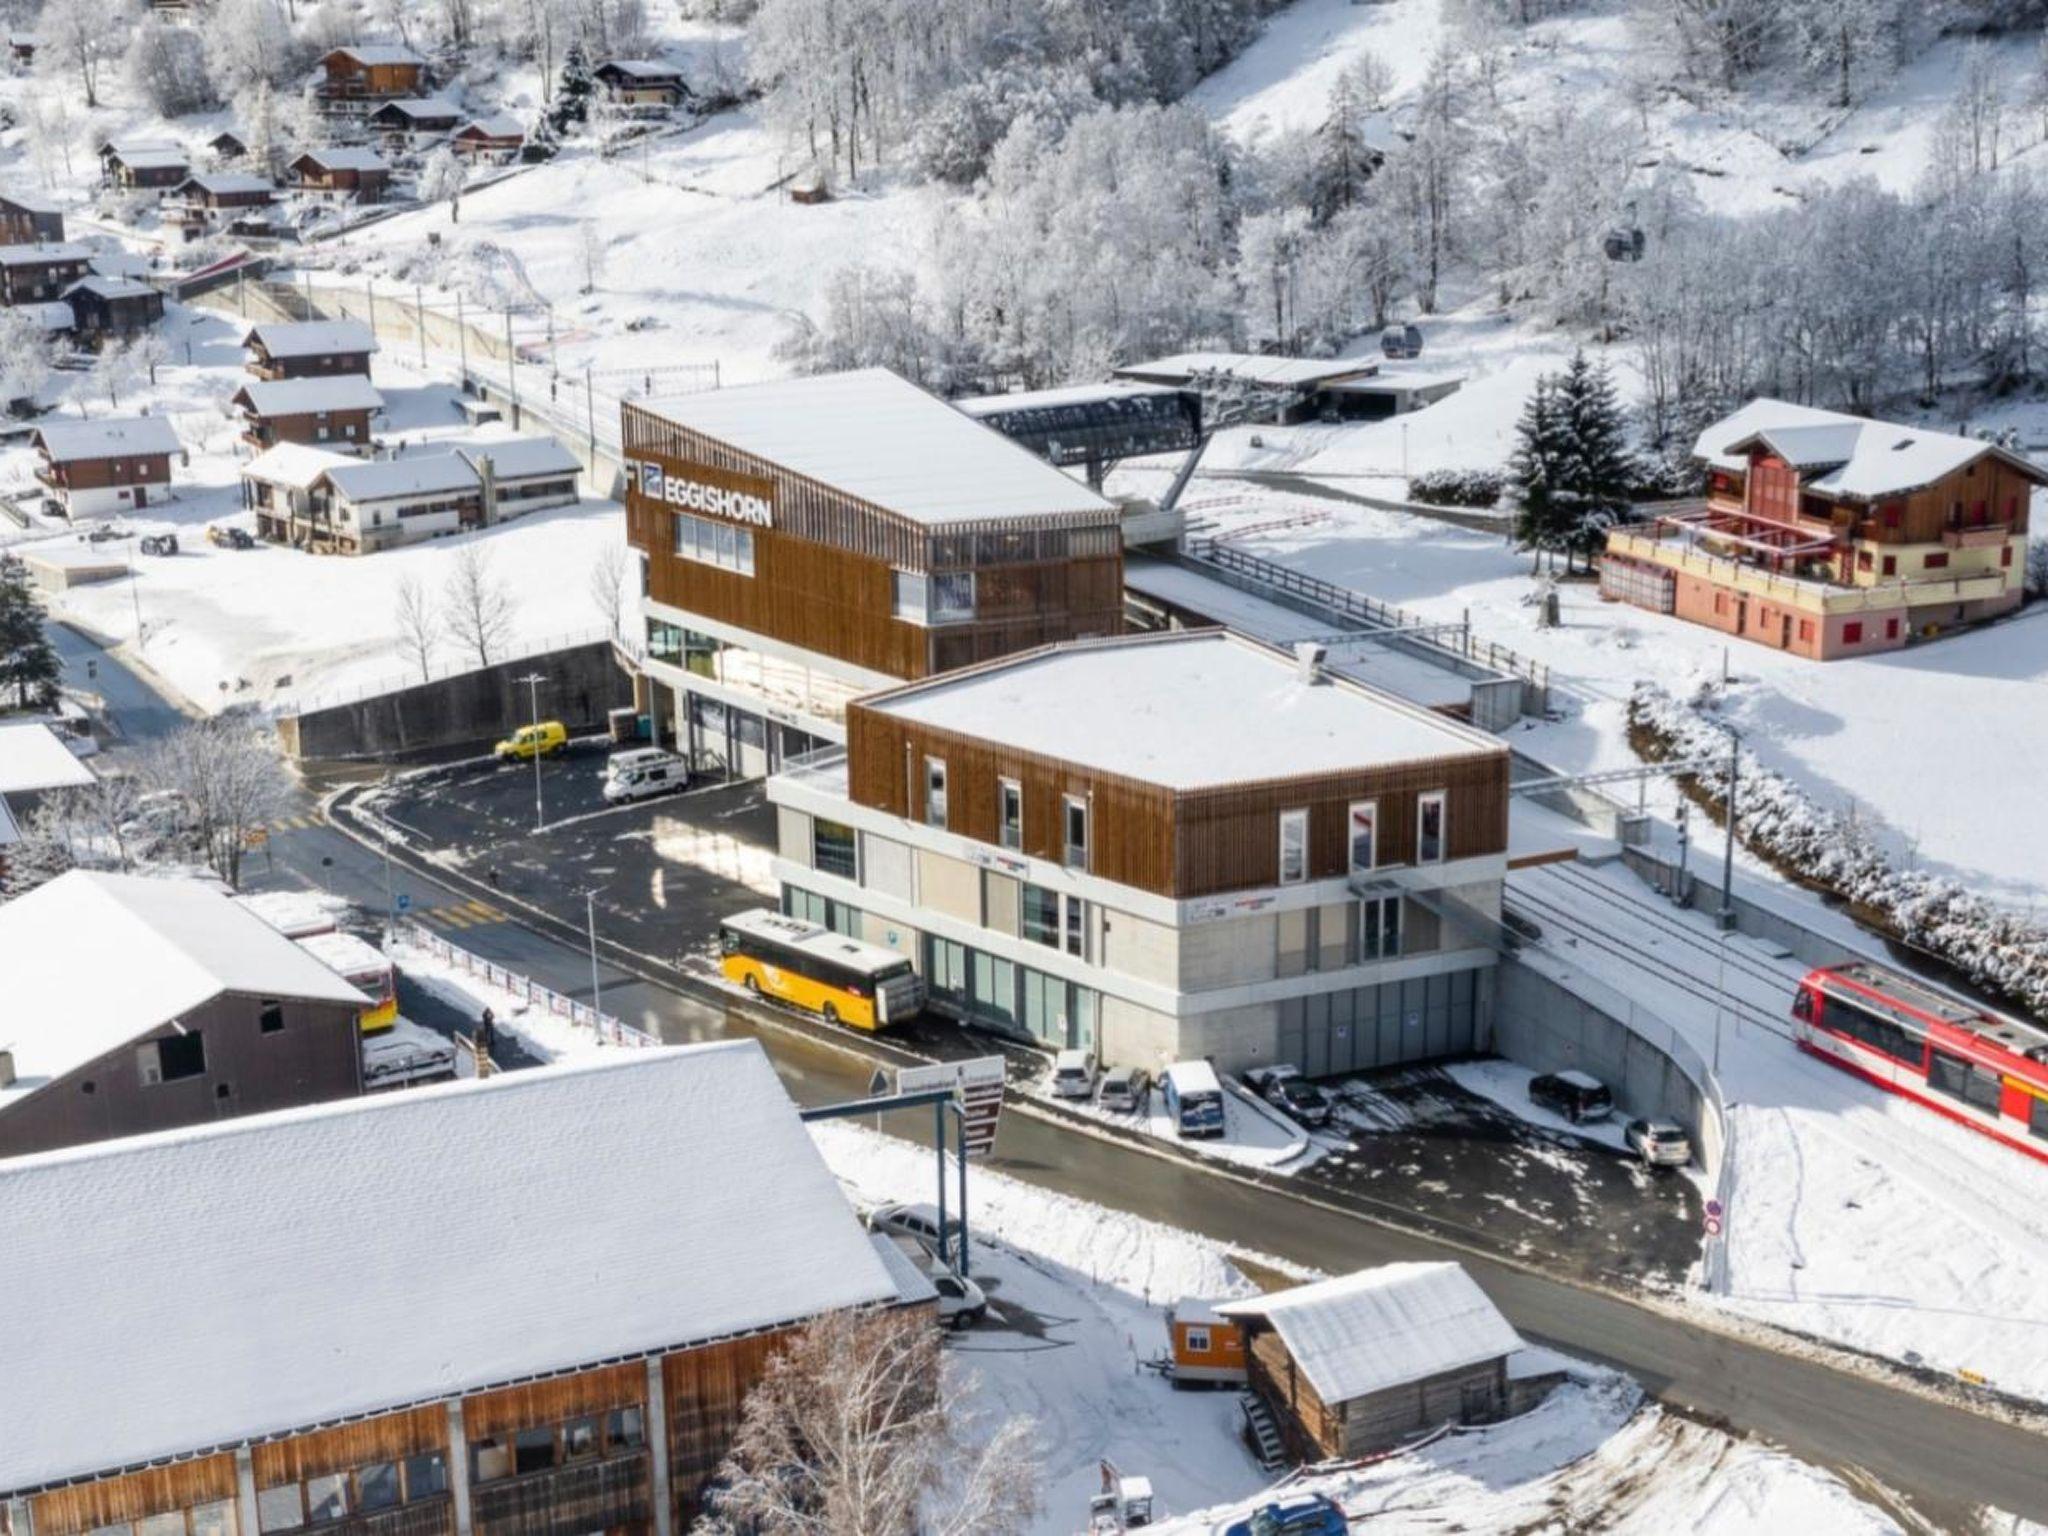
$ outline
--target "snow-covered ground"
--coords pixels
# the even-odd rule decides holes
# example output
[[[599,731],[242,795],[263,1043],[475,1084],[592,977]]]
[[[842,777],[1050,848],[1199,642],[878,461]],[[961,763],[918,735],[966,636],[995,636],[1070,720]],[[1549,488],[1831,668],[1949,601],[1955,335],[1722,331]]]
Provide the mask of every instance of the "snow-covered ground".
[[[1031,1092],[1064,1110],[1090,1120],[1163,1142],[1190,1154],[1262,1171],[1294,1173],[1311,1166],[1324,1150],[1302,1128],[1234,1086],[1225,1086],[1225,1135],[1213,1138],[1183,1138],[1166,1109],[1162,1092],[1153,1086],[1140,1110],[1127,1113],[1106,1109],[1095,1099],[1056,1098],[1044,1082],[1033,1085]]]

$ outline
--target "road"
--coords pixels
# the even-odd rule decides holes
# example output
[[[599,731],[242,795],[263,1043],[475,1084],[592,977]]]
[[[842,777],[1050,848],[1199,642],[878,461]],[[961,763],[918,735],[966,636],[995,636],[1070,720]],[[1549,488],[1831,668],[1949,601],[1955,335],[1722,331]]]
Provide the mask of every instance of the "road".
[[[1806,1460],[1871,1477],[1898,1493],[1938,1529],[1972,1530],[1981,1505],[2048,1521],[2048,1461],[2039,1435],[1807,1357],[1770,1348],[1619,1296],[1537,1274],[1318,1204],[1286,1188],[1256,1185],[1029,1116],[1006,1115],[994,1167],[1033,1184],[1334,1272],[1400,1260],[1454,1259],[1465,1264],[1526,1338],[1624,1369],[1669,1406],[1775,1441]],[[689,996],[604,964],[599,971],[606,1010],[675,1042],[744,1036],[760,1038],[800,1104],[860,1097],[873,1065],[805,1035],[758,1024],[738,1008]],[[275,837],[269,859],[256,859],[255,884],[317,883],[377,911],[386,902],[386,863],[380,854],[314,821]],[[525,972],[568,995],[589,995],[588,954],[489,913],[449,936],[472,950]],[[118,716],[125,737],[142,740],[165,723],[144,684],[102,653],[99,684]],[[473,893],[392,864],[389,890],[411,894],[415,908],[477,915]]]

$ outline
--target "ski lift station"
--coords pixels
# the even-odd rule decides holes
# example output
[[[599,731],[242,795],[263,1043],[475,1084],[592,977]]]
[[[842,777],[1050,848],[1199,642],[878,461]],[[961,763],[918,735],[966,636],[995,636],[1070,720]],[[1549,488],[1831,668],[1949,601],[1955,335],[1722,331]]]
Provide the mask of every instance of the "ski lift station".
[[[1194,391],[1227,399],[1245,393],[1272,397],[1272,422],[1278,426],[1316,420],[1332,421],[1384,419],[1413,412],[1456,393],[1464,381],[1462,374],[1385,367],[1377,360],[1363,357],[1319,359],[1223,352],[1183,353],[1117,369],[1117,380]],[[1405,333],[1416,328],[1395,326],[1388,333],[1404,333],[1402,357],[1413,358],[1422,351],[1419,331],[1409,351]]]

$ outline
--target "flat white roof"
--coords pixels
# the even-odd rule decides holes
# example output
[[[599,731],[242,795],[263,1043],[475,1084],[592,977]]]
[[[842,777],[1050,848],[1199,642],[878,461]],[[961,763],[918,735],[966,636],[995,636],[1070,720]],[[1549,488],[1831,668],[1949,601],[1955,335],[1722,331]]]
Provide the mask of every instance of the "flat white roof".
[[[681,71],[676,67],[659,61],[642,59],[608,59],[598,66],[599,71],[609,69],[633,77],[647,79],[681,79]]]
[[[1513,1354],[1526,1346],[1462,1266],[1449,1262],[1391,1264],[1255,1298],[1223,1303],[1216,1309],[1227,1316],[1267,1318],[1323,1402],[1332,1405]]]
[[[909,520],[928,525],[1017,517],[1113,513],[1113,507],[1085,485],[919,387],[880,367],[638,402],[653,414]]]
[[[1377,360],[1368,357],[1317,359],[1225,352],[1187,352],[1115,369],[1117,377],[1136,379],[1164,379],[1181,382],[1202,374],[1219,373],[1249,382],[1274,387],[1304,388],[1377,371]]]
[[[114,458],[132,455],[172,454],[178,452],[181,445],[169,418],[161,416],[44,421],[36,426],[33,436],[55,463]]]
[[[896,1280],[863,1232],[758,1045],[750,1041],[606,1053],[586,1061],[216,1123],[0,1162],[9,1274],[5,1393],[0,1393],[0,1492],[484,1388],[544,1373],[677,1348],[897,1298]]]
[[[247,402],[259,416],[301,415],[322,412],[383,409],[384,400],[365,375],[348,374],[297,379],[245,381],[233,399]]]
[[[1479,731],[1377,690],[1325,675],[1316,683],[1303,682],[1293,658],[1226,631],[1183,631],[1172,634],[1069,643],[869,697],[862,703],[880,713],[1179,791],[1334,773],[1444,757],[1503,754],[1505,747]]]
[[[312,445],[284,442],[272,446],[250,460],[242,469],[242,477],[301,490],[308,489],[326,470],[360,461],[354,458]]]
[[[252,326],[245,339],[244,345],[259,345],[273,360],[335,354],[375,352],[377,348],[374,336],[366,324],[355,320],[262,323]]]
[[[263,920],[203,881],[73,870],[0,907],[0,976],[4,976],[5,1010],[0,1015],[0,1047],[14,1051],[17,1083],[0,1091],[0,1108],[225,992],[362,1004],[367,1000],[344,980]]]
[[[0,795],[91,785],[95,780],[94,772],[70,750],[61,737],[45,723],[0,724]]]

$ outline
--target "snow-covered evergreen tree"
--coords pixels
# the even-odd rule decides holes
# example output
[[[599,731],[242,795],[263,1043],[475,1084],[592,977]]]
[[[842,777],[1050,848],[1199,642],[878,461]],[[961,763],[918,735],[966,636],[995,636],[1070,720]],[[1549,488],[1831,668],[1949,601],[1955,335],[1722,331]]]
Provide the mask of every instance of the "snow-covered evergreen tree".
[[[580,41],[570,44],[565,54],[560,77],[546,119],[555,140],[566,138],[588,122],[593,83],[590,64]]]
[[[1556,430],[1565,448],[1554,493],[1558,504],[1560,533],[1569,566],[1582,559],[1589,562],[1604,546],[1606,532],[1625,516],[1640,472],[1629,443],[1626,416],[1608,368],[1590,361],[1581,349],[1555,381]]]
[[[1554,377],[1546,374],[1538,378],[1517,421],[1515,447],[1507,465],[1508,487],[1517,507],[1516,537],[1521,546],[1535,553],[1535,568],[1540,568],[1544,555],[1553,555],[1566,546],[1562,488],[1566,463],[1570,454]]]
[[[0,563],[0,705],[15,708],[47,708],[57,700],[60,661],[45,632],[42,612],[36,601],[24,567],[18,562]]]

